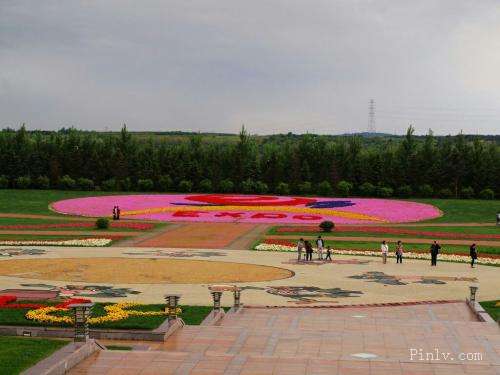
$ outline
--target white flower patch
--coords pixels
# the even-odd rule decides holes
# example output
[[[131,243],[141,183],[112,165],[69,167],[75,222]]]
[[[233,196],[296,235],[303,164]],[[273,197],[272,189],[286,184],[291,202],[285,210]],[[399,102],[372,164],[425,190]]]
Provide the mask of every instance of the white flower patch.
[[[112,242],[112,239],[102,238],[90,238],[86,239],[82,239],[60,240],[26,240],[12,241],[10,240],[0,241],[0,245],[7,246],[71,246],[94,247],[101,247],[106,246]]]

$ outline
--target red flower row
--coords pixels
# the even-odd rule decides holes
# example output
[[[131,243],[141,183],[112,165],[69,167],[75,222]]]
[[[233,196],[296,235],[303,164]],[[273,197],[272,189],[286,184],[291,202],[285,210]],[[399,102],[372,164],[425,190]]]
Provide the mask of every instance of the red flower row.
[[[335,232],[350,232],[373,233],[403,235],[416,235],[433,237],[437,238],[460,239],[500,239],[500,234],[484,234],[462,233],[446,232],[424,231],[396,227],[359,226],[339,225],[335,227]],[[318,227],[312,226],[284,226],[276,229],[276,233],[296,233],[309,232],[313,233],[318,232]]]
[[[68,222],[66,223],[40,224],[30,224],[8,225],[0,225],[0,229],[9,229],[13,230],[20,229],[40,229],[63,228],[92,228],[96,225],[92,222]],[[154,228],[154,224],[146,223],[129,222],[123,221],[125,222],[113,222],[109,225],[113,228],[122,228],[138,230],[149,230]]]
[[[48,306],[43,304],[27,303],[11,303],[16,301],[18,297],[11,295],[0,296],[0,308],[15,309],[36,309]],[[88,303],[92,302],[88,299],[80,298],[71,298],[55,306],[55,307],[60,308],[66,308],[72,304]]]

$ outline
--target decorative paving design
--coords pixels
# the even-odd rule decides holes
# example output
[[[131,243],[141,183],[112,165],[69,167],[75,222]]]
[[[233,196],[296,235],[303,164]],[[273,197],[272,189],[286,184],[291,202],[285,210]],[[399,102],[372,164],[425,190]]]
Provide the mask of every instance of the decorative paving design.
[[[46,251],[41,249],[33,249],[11,248],[2,248],[4,249],[0,249],[0,257],[10,257],[26,255],[42,255],[46,253]]]
[[[19,300],[36,300],[34,301],[55,299],[59,297],[59,290],[51,290],[29,289],[4,289],[0,291],[0,296],[5,295],[15,296]]]
[[[200,260],[172,259],[144,258],[99,258],[64,258],[50,259],[46,258],[30,259],[4,260],[0,262],[0,275],[23,278],[94,283],[106,283],[121,284],[140,283],[152,284],[159,283],[183,284],[226,283],[264,281],[285,279],[294,275],[293,271],[278,267],[241,263]]]
[[[46,289],[56,293],[58,297],[85,297],[108,298],[116,298],[127,297],[130,295],[136,295],[142,292],[127,288],[119,288],[107,285],[71,285],[59,286],[47,284],[21,284],[22,287],[26,287]],[[40,292],[40,295],[47,292],[46,290],[33,290],[30,292]],[[21,288],[19,291],[23,291]]]
[[[251,286],[242,287],[243,290],[263,290],[267,293],[279,296],[293,299],[297,303],[303,304],[312,303],[337,303],[334,301],[327,301],[330,299],[350,297],[358,297],[364,293],[360,291],[345,290],[340,288],[322,288],[310,286],[268,286],[264,288]]]
[[[223,252],[211,251],[178,251],[156,250],[152,250],[148,251],[130,252],[125,252],[122,254],[129,255],[140,255],[165,257],[180,258],[203,257],[207,258],[214,257],[223,256],[227,256],[227,254]]]
[[[210,222],[280,223],[318,223],[324,220],[330,220],[341,224],[364,223],[399,222],[417,221],[441,216],[441,212],[435,206],[415,202],[383,199],[351,198],[336,199],[332,198],[274,196],[223,194],[147,194],[145,195],[127,195],[88,197],[63,200],[55,202],[52,206],[55,211],[67,214],[89,216],[110,216],[114,206],[121,207],[121,215],[125,218],[151,219],[165,221]]]
[[[334,259],[331,261],[322,260],[304,261],[299,261],[296,259],[291,259],[287,261],[281,263],[283,264],[305,266],[321,266],[327,264],[351,265],[365,265],[370,263],[371,261],[367,260],[351,259],[339,260],[341,259]]]
[[[406,285],[410,282],[413,283],[442,285],[447,283],[445,281],[458,281],[477,282],[477,278],[473,277],[460,277],[438,276],[425,276],[403,275],[388,275],[383,272],[375,271],[370,271],[359,275],[348,276],[350,277],[348,278],[364,280],[371,282],[380,283],[386,285]]]

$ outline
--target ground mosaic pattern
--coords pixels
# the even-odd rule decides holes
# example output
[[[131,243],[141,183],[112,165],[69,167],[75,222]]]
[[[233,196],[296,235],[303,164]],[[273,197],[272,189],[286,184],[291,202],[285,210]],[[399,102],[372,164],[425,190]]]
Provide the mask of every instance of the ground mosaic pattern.
[[[85,216],[110,216],[114,206],[120,206],[122,218],[149,219],[165,221],[211,222],[277,223],[318,223],[324,220],[329,220],[342,224],[364,223],[409,222],[433,218],[441,215],[441,211],[431,205],[407,201],[360,198],[323,198],[245,195],[199,194],[149,194],[147,195],[120,195],[77,198],[59,201],[52,204],[54,210],[61,213]]]
[[[61,296],[77,296],[94,298],[101,303],[109,297],[119,301],[133,300],[142,303],[163,303],[165,293],[182,294],[182,304],[210,306],[212,302],[208,286],[215,284],[235,284],[243,288],[242,301],[248,306],[327,306],[348,304],[385,303],[437,300],[462,300],[469,294],[469,285],[476,283],[480,284],[478,300],[498,300],[498,268],[487,266],[472,268],[467,264],[439,262],[437,267],[431,267],[427,261],[407,259],[404,264],[396,264],[392,258],[387,264],[383,264],[380,258],[366,256],[336,255],[332,261],[297,262],[295,256],[289,253],[224,250],[123,248],[117,247],[97,248],[47,247],[42,255],[37,252],[30,254],[0,257],[0,295],[25,290],[32,294],[49,292]],[[222,299],[223,306],[232,305],[232,295],[226,293]]]
[[[170,283],[177,284],[225,282],[240,282],[263,281],[283,279],[293,276],[293,272],[283,268],[249,264],[226,262],[195,260],[171,259],[89,258],[63,258],[61,259],[30,259],[8,260],[0,262],[0,275],[14,276],[24,278],[35,278],[49,280],[90,282],[101,283]]]

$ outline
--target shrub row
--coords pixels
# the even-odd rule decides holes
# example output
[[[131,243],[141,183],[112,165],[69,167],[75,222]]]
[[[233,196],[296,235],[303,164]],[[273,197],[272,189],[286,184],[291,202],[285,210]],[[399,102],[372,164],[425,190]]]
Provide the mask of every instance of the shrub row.
[[[307,181],[295,186],[291,186],[287,183],[281,182],[271,189],[265,182],[248,179],[238,185],[226,178],[215,184],[212,180],[204,179],[196,184],[189,180],[181,180],[176,184],[169,175],[161,176],[155,181],[149,178],[139,179],[134,183],[128,178],[122,180],[110,179],[102,181],[100,185],[95,185],[93,180],[86,178],[74,179],[65,174],[56,184],[51,184],[49,178],[45,176],[40,176],[33,178],[27,176],[19,177],[10,182],[5,176],[0,176],[0,188],[6,188],[11,187],[21,189],[35,188],[42,189],[56,188],[68,190],[141,191],[145,192],[158,191],[162,192],[175,191],[187,193],[195,191],[209,193],[213,192],[224,193],[262,194],[271,193],[285,195],[292,194],[346,197],[352,195],[387,198],[392,197],[406,198],[411,197],[426,197],[454,198],[455,194],[450,188],[435,189],[427,184],[419,186],[415,189],[408,185],[403,185],[396,188],[381,185],[377,186],[367,182],[359,186],[355,189],[353,184],[347,181],[340,181],[334,188],[327,180],[315,185]],[[471,187],[462,187],[459,192],[459,198],[466,199],[477,198],[490,200],[495,198],[494,190],[487,188],[477,192]]]

